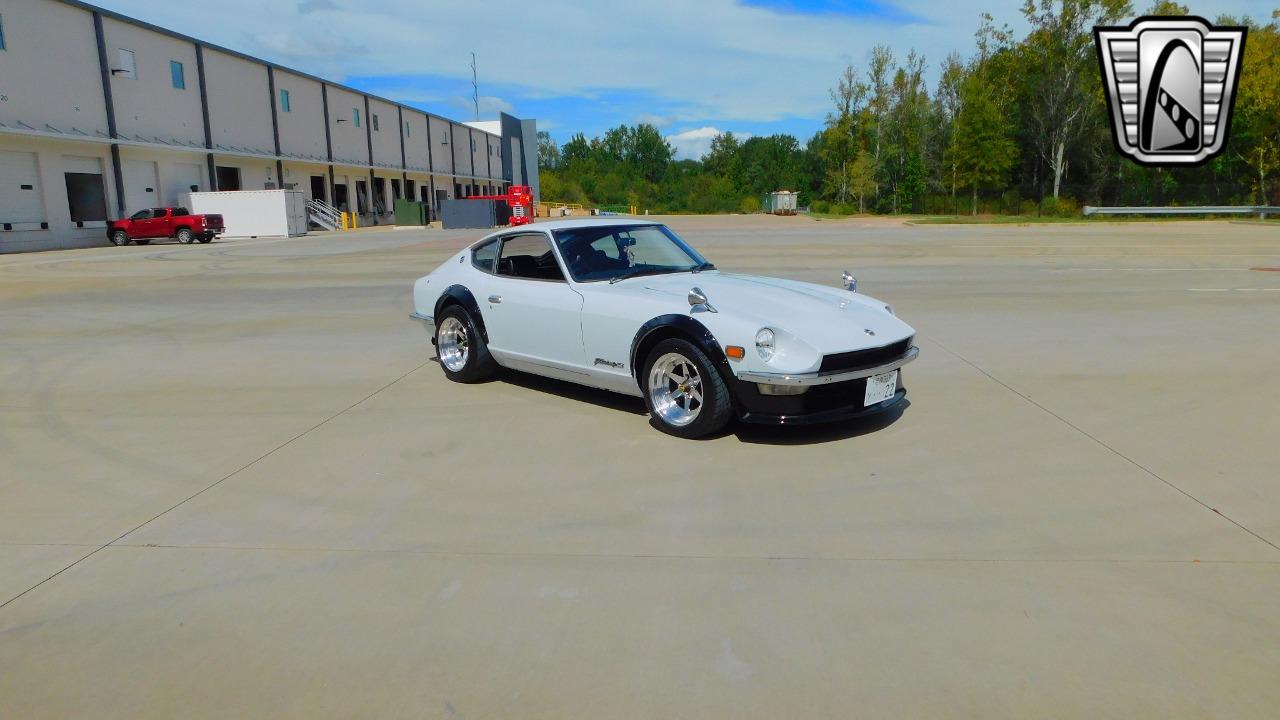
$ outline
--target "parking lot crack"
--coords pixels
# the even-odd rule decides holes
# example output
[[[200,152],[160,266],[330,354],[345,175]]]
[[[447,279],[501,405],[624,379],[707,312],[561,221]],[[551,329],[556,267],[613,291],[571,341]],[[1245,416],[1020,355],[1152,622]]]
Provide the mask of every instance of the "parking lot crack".
[[[298,433],[187,497],[125,532],[109,542],[101,545],[37,583],[0,604],[0,610],[73,568],[99,552],[118,543],[144,527],[209,491],[231,478],[246,470],[375,397],[421,369],[434,360],[428,360],[423,362],[342,409],[330,415]]]
[[[1241,530],[1276,550],[1280,552],[1280,546],[1263,536],[1186,490],[1160,475],[1151,469],[1037,401],[995,376],[980,366],[950,348],[935,338],[920,332],[919,337],[928,337],[929,341],[1007,390],[1073,430],[1140,471],[1166,485],[1204,508],[1234,525]]]

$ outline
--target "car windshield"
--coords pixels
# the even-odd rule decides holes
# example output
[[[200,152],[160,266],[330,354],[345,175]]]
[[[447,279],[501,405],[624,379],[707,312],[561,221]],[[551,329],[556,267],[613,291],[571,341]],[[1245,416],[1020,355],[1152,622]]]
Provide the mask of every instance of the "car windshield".
[[[639,275],[683,272],[709,268],[710,264],[664,225],[601,225],[558,230],[553,233],[572,278],[579,282],[614,281]]]

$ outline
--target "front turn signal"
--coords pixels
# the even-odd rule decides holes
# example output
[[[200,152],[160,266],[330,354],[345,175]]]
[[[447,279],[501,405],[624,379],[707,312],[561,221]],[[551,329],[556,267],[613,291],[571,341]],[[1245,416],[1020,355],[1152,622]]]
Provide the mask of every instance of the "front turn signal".
[[[745,358],[745,348],[741,346],[726,346],[726,355],[730,358],[739,360]]]

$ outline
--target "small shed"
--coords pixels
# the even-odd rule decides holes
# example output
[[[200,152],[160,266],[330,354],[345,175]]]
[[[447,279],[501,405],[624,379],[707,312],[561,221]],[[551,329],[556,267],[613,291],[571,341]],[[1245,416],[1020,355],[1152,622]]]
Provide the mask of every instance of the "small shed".
[[[798,201],[798,193],[793,191],[784,190],[780,190],[766,195],[763,209],[764,212],[776,215],[795,215],[797,211]]]

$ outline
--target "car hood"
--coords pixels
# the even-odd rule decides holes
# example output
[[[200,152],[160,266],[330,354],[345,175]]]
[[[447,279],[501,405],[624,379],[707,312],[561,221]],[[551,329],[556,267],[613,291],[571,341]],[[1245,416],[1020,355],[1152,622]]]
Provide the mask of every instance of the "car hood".
[[[882,346],[913,336],[915,331],[885,309],[885,303],[860,294],[814,284],[775,278],[709,271],[696,274],[683,273],[636,278],[619,283],[615,290],[630,293],[670,296],[677,307],[688,312],[687,295],[691,287],[700,287],[718,313],[707,315],[697,314],[704,324],[715,324],[715,320],[732,318],[749,322],[756,329],[767,326],[785,331],[824,353],[849,351]]]

